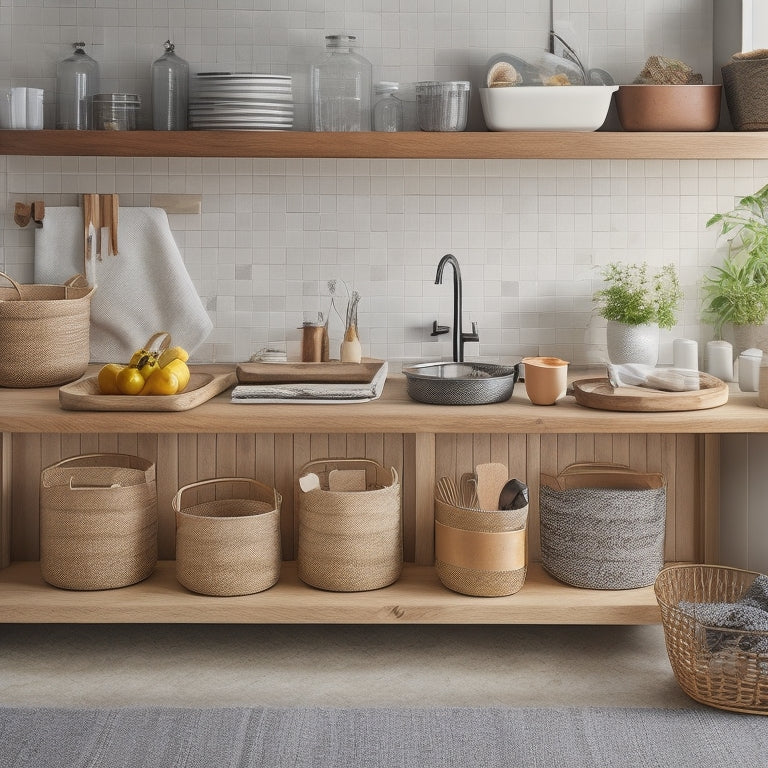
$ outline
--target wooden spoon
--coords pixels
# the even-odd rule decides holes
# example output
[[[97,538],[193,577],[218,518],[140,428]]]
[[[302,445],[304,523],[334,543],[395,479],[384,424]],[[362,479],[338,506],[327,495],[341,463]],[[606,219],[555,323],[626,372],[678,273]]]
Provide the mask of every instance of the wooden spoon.
[[[480,508],[484,510],[498,510],[498,503],[501,490],[507,481],[508,477],[508,471],[506,466],[500,463],[478,464],[475,469],[477,480],[477,495]]]

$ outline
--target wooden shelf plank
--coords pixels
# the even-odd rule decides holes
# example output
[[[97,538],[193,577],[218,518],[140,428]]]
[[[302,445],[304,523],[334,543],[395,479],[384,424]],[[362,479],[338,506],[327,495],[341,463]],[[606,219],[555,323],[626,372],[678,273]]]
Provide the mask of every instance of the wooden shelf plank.
[[[660,623],[660,615],[652,587],[630,590],[612,591],[579,589],[560,584],[545,574],[537,563],[530,566],[524,588],[514,596],[495,598],[479,598],[460,595],[442,587],[432,567],[406,565],[401,579],[389,587],[368,592],[352,593],[325,592],[307,586],[297,578],[295,562],[285,562],[280,580],[274,587],[256,595],[221,598],[193,594],[177,584],[174,561],[160,561],[154,574],[144,582],[121,589],[92,592],[60,590],[43,582],[38,562],[17,562],[0,572],[0,623],[298,623],[367,624],[610,624],[627,625]]]
[[[192,131],[178,132],[146,131],[26,131],[0,130],[0,155],[65,156],[325,158],[389,158],[470,159],[540,158],[545,159],[768,159],[768,132],[633,133],[629,132],[452,132],[355,133]]]
[[[403,434],[466,433],[541,434],[689,433],[768,432],[768,410],[757,407],[756,393],[740,393],[736,385],[732,386],[728,404],[715,408],[688,412],[630,413],[597,410],[578,405],[572,397],[566,397],[554,407],[533,405],[527,397],[523,386],[518,384],[510,401],[495,404],[462,407],[427,405],[413,401],[407,394],[405,379],[400,373],[388,378],[381,398],[372,402],[337,405],[257,404],[232,404],[228,391],[191,410],[175,412],[92,412],[63,410],[59,404],[57,388],[5,389],[0,398],[0,432],[46,433],[206,433],[380,433]],[[220,372],[233,366],[195,366],[194,370]]]

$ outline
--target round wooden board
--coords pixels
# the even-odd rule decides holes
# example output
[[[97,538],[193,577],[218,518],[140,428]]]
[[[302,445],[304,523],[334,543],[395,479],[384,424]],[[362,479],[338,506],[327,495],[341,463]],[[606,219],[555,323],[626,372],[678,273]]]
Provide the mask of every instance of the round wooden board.
[[[668,392],[642,387],[612,387],[607,378],[593,378],[574,381],[572,385],[576,402],[580,405],[596,409],[620,411],[641,412],[685,411],[714,408],[727,403],[729,391],[727,383],[706,373],[700,372],[700,390],[677,392]]]

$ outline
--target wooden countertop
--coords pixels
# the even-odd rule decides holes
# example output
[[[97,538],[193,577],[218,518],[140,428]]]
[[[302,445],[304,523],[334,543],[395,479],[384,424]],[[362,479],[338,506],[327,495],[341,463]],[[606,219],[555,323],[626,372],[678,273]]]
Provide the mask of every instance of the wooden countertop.
[[[768,410],[757,407],[757,393],[739,393],[737,385],[732,385],[728,404],[717,408],[686,412],[658,413],[628,413],[596,410],[579,406],[572,397],[566,397],[554,406],[536,406],[529,402],[522,384],[517,385],[512,398],[508,402],[478,406],[434,406],[415,402],[407,396],[405,379],[400,373],[389,377],[381,399],[366,403],[323,405],[277,404],[232,404],[228,391],[191,410],[178,412],[92,412],[64,410],[59,405],[58,388],[0,389],[0,431],[34,433],[134,433],[144,431],[152,433],[339,433],[542,433],[727,433],[768,432]],[[196,370],[212,372],[231,370],[231,365],[195,366]],[[575,376],[585,378],[588,373]]]

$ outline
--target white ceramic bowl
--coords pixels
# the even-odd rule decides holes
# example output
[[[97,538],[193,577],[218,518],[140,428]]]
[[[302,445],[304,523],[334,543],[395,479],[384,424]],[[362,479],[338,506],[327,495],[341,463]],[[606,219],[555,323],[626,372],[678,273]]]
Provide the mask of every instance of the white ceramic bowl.
[[[523,86],[479,89],[483,113],[487,127],[492,131],[593,131],[599,128],[605,121],[613,93],[618,89],[617,85],[595,86]]]

